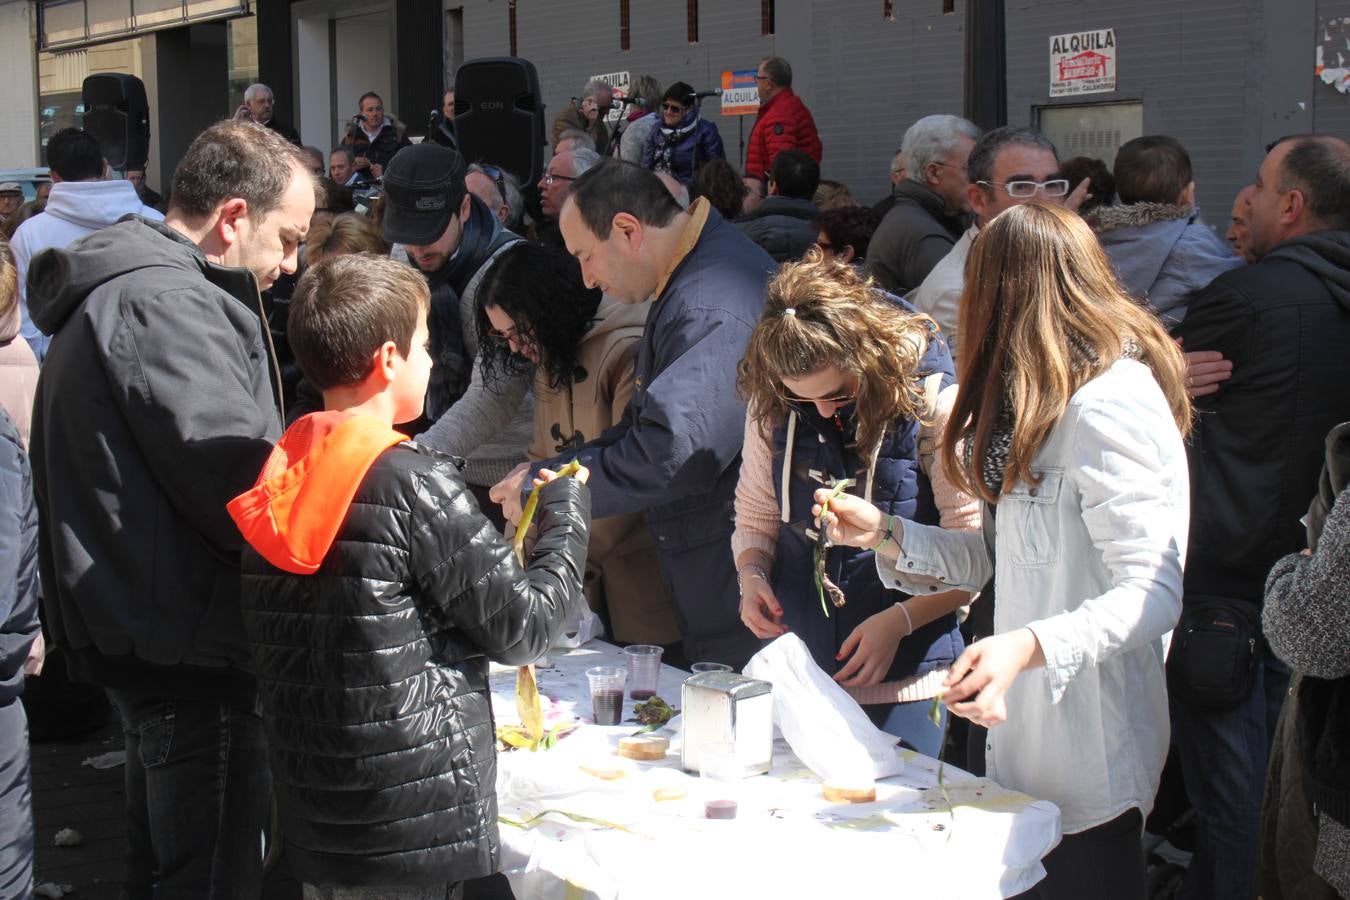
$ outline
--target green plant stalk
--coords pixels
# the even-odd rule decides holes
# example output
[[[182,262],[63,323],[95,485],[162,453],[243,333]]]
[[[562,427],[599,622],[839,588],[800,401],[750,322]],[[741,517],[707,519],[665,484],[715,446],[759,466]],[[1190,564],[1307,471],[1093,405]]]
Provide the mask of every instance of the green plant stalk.
[[[946,804],[954,826],[954,807],[945,786],[944,774],[945,762],[942,755],[948,735],[952,715],[949,711],[945,725],[942,721],[941,710],[943,693],[939,693],[933,699],[929,714],[930,719],[936,727],[940,727],[942,732],[939,745],[939,768],[937,774],[937,786]]]
[[[549,808],[523,820],[515,820],[508,817],[499,815],[499,822],[517,827],[523,830],[534,827],[541,819],[550,814],[557,814],[579,823],[595,825],[632,834],[639,834],[627,827],[604,820],[571,813],[561,810]]]
[[[542,485],[532,488],[522,511],[522,515],[513,540],[513,548],[520,564],[524,566],[524,542],[537,510]],[[574,459],[557,469],[557,478],[569,477],[573,475],[580,469],[581,465],[579,459]]]
[[[843,479],[832,482],[830,493],[821,505],[817,539],[813,553],[814,575],[815,585],[825,618],[829,618],[830,612],[825,598],[827,577],[825,571],[828,542],[825,516],[829,509],[829,504],[849,487],[856,483],[854,479]],[[842,599],[842,593],[837,587],[830,583],[832,597],[837,592]],[[835,606],[843,606],[842,602],[835,601]]]

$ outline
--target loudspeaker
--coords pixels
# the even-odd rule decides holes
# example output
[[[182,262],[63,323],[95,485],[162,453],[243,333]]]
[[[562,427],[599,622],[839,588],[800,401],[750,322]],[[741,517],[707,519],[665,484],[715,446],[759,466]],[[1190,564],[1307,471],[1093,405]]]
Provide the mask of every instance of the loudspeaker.
[[[93,74],[85,78],[82,85],[82,102],[84,107],[83,128],[96,139],[110,167],[120,170],[143,169],[148,161],[150,132],[148,103],[144,83],[136,76],[118,73]]]
[[[536,183],[544,172],[544,110],[537,70],[529,60],[513,57],[496,57],[468,61],[460,67],[455,77],[455,108],[454,125],[460,151],[467,162],[491,163],[511,172],[526,186]]]

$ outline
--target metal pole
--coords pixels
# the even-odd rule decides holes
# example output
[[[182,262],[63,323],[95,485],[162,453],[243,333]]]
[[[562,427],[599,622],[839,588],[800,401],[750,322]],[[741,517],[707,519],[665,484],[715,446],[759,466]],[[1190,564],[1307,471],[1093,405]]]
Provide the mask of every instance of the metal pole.
[[[966,0],[966,9],[964,110],[967,118],[986,131],[1007,124],[1006,57],[1006,25],[1004,0]]]

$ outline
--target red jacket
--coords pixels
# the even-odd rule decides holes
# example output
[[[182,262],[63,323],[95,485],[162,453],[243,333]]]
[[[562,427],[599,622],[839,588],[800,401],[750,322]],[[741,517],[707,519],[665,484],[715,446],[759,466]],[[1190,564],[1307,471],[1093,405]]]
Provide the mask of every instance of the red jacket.
[[[822,159],[822,147],[813,118],[801,99],[789,88],[785,88],[762,105],[749,139],[745,169],[745,177],[764,179],[776,155],[783,150],[800,149],[810,155],[818,164]]]

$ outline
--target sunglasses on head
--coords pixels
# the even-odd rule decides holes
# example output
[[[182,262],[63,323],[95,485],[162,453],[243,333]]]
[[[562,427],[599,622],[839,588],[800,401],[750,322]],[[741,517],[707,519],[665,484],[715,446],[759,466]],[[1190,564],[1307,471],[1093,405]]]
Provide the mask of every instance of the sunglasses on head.
[[[480,163],[480,168],[493,180],[497,187],[504,203],[507,202],[507,194],[503,170],[495,165]]]

